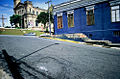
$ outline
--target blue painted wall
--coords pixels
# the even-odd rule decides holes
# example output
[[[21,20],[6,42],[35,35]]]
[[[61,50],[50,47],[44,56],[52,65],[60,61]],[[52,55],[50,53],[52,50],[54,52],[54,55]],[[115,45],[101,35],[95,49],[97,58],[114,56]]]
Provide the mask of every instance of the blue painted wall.
[[[120,30],[120,22],[112,23],[111,20],[111,11],[110,6],[108,2],[106,2],[102,3],[96,4],[94,8],[95,8],[94,10],[95,20],[95,24],[90,26],[87,25],[86,16],[86,12],[85,7],[81,8],[74,9],[74,27],[69,28],[67,22],[67,11],[65,12],[63,12],[63,27],[62,29],[58,29],[57,26],[57,15],[54,16],[54,20],[55,34],[66,34],[71,33],[69,34],[74,33],[83,33],[87,35],[89,38],[89,34],[92,34],[92,37],[90,37],[91,39],[100,40],[109,40],[113,42],[119,42],[120,44],[120,37],[116,37],[113,35],[113,31],[118,30]]]

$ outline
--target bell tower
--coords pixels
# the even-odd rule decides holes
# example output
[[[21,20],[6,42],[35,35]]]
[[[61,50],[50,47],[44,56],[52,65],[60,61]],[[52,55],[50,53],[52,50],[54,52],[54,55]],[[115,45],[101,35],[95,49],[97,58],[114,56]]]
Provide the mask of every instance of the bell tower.
[[[18,4],[18,3],[22,2],[20,1],[22,0],[14,0],[14,9]]]

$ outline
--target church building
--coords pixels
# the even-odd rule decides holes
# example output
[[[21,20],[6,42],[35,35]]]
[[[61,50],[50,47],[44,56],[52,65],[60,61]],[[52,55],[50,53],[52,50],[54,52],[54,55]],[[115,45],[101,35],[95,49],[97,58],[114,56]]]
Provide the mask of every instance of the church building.
[[[24,28],[28,28],[42,26],[44,25],[40,23],[39,24],[36,22],[37,16],[42,12],[47,12],[47,10],[36,7],[34,7],[31,1],[28,1],[28,0],[23,3],[21,3],[21,0],[14,0],[14,13],[18,15],[21,15],[22,16],[21,20],[22,18],[21,23],[22,25],[21,26],[19,25],[20,28],[22,26]]]

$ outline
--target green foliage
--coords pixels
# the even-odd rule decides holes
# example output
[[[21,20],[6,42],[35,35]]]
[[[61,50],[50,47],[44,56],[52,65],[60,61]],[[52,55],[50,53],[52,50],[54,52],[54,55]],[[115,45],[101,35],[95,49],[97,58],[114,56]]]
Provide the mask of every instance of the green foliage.
[[[22,35],[33,32],[36,33],[37,36],[41,36],[39,35],[44,34],[44,32],[37,31],[31,30],[26,30],[14,29],[0,29],[0,35]],[[24,32],[25,32],[25,33],[24,34]]]
[[[44,25],[44,29],[45,27],[47,32],[48,31],[48,27],[46,27],[46,23],[50,22],[49,21],[49,13],[41,12],[38,16],[36,21],[39,23],[45,24]],[[53,24],[53,18],[51,12],[50,15],[50,20]]]
[[[45,25],[48,21],[49,23],[49,14],[44,12],[42,12],[38,15],[37,20],[38,23],[43,23]]]
[[[16,27],[16,29],[22,29],[20,27]]]
[[[52,14],[53,10],[53,6],[52,4],[49,8],[49,9]]]
[[[16,23],[17,25],[17,23],[22,24],[20,23],[21,21],[21,16],[19,15],[14,15],[10,16],[10,21],[11,25],[15,25],[17,27]]]
[[[46,23],[49,22],[49,13],[42,12],[38,15],[37,20],[38,23],[43,23],[45,28]],[[53,18],[51,13],[50,15],[50,19],[53,24]]]
[[[19,30],[15,29],[3,29],[1,30],[0,31],[0,35],[23,35],[23,32]]]

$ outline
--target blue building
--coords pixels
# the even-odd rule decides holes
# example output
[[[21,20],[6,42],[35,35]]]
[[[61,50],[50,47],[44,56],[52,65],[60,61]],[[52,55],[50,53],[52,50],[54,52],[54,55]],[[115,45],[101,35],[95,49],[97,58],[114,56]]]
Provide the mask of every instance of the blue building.
[[[67,34],[82,33],[86,35],[90,38],[96,40],[111,40],[109,41],[120,43],[120,0],[70,0],[70,1],[56,5],[55,4],[53,12],[54,16],[54,24],[55,34]]]

